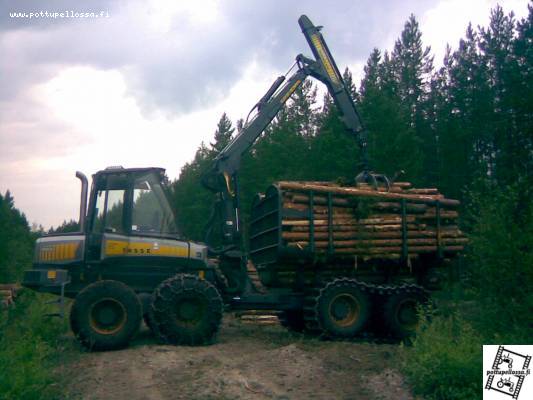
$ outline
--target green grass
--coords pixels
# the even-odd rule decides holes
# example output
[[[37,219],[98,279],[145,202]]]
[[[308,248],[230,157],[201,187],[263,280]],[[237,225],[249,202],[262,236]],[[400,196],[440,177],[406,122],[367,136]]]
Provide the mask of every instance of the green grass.
[[[17,299],[16,306],[0,313],[0,400],[35,400],[59,399],[61,396],[57,388],[61,385],[54,385],[55,380],[54,371],[61,348],[60,338],[66,330],[66,323],[57,319],[45,318],[44,314],[52,310],[43,303],[51,297],[24,290]]]

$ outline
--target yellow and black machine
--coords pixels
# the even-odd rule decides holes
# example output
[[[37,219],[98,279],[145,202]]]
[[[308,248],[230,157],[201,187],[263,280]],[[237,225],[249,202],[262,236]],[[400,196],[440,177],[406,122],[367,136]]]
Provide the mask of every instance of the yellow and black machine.
[[[145,168],[125,169],[121,167],[110,167],[94,174],[90,196],[87,200],[88,185],[87,178],[80,172],[75,173],[82,183],[80,214],[80,232],[74,233],[49,235],[37,240],[35,251],[34,269],[26,271],[23,284],[27,287],[75,298],[70,316],[71,328],[85,346],[97,349],[112,349],[125,345],[137,330],[143,314],[147,323],[152,326],[148,310],[150,297],[158,287],[161,300],[168,295],[161,283],[180,272],[189,274],[179,281],[185,291],[213,295],[217,306],[204,317],[216,326],[221,317],[222,301],[217,290],[210,282],[214,282],[214,269],[208,265],[206,246],[184,240],[177,230],[174,215],[167,200],[164,170],[160,168]],[[176,311],[184,318],[183,323],[190,323],[189,317],[196,321],[198,305],[193,301],[182,304],[182,308]]]
[[[245,254],[241,232],[238,174],[242,155],[248,151],[293,93],[310,76],[325,84],[335,103],[347,131],[359,142],[363,169],[355,180],[369,185],[390,187],[387,177],[370,172],[366,155],[366,138],[354,103],[320,31],[305,15],[298,21],[315,58],[297,55],[295,72],[289,78],[279,77],[252,110],[256,114],[217,157],[202,183],[216,194],[210,232],[220,232],[216,247],[189,241],[180,234],[166,194],[165,175],[162,168],[133,168],[111,167],[93,174],[90,195],[87,178],[80,172],[75,173],[81,181],[80,232],[49,235],[37,240],[33,269],[26,271],[23,286],[74,299],[70,312],[70,326],[83,346],[97,350],[116,349],[126,346],[136,333],[143,318],[160,341],[176,344],[197,345],[212,342],[220,326],[224,309],[258,309],[279,310],[283,325],[296,330],[306,329],[333,337],[349,338],[361,334],[373,312],[372,303],[378,301],[373,296],[389,296],[387,301],[393,331],[403,337],[413,331],[413,309],[427,298],[425,288],[415,284],[383,285],[388,274],[375,284],[358,279],[357,269],[341,270],[336,276],[316,274],[313,280],[295,279],[291,285],[277,285],[265,282],[268,288],[258,288],[247,272],[252,260],[258,265],[266,247],[277,255],[282,239],[263,241],[281,230],[280,205],[263,210],[256,209],[251,215],[260,215],[251,224],[253,254]],[[297,264],[296,273],[307,274],[317,270],[317,260],[296,257],[289,261],[280,258],[279,262]],[[263,265],[256,266],[264,271],[275,267],[278,259],[274,255]],[[338,262],[334,257],[321,263]]]

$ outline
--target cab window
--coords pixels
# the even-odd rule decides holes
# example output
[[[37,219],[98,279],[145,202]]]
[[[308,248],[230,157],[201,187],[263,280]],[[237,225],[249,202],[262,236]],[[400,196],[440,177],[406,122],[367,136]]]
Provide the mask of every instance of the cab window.
[[[124,203],[125,189],[112,189],[110,190],[101,190],[97,192],[96,205],[93,227],[93,232],[101,232],[103,231],[113,233],[124,233]]]
[[[105,227],[105,231],[114,233],[117,232],[124,232],[124,198],[125,190],[107,190],[107,197],[108,195],[106,210]]]
[[[133,195],[132,224],[132,233],[148,233],[163,234],[176,233],[176,229],[173,215],[160,184],[150,173],[137,179],[134,184]]]

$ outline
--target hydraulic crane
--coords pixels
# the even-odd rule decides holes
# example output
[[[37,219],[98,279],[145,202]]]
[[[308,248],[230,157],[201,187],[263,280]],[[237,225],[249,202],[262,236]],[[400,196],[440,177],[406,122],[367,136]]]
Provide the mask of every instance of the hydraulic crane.
[[[373,182],[382,181],[389,184],[385,176],[372,173],[369,168],[366,133],[352,98],[344,82],[336,64],[320,32],[321,28],[314,25],[307,16],[303,15],[297,20],[313,54],[314,60],[301,54],[296,57],[296,71],[289,77],[279,76],[250,112],[257,111],[253,119],[247,122],[239,133],[217,156],[211,168],[202,180],[204,186],[216,193],[217,198],[215,202],[213,214],[208,227],[207,243],[214,224],[219,222],[223,236],[224,249],[240,248],[241,232],[239,190],[239,171],[242,157],[253,145],[295,91],[308,77],[312,77],[325,84],[340,114],[341,119],[348,133],[356,138],[359,147],[362,172],[356,177],[356,181]]]

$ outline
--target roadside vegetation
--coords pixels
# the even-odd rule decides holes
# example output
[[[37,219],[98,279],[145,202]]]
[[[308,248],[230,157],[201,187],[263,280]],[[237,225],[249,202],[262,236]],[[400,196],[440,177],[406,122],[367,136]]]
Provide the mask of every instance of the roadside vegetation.
[[[502,189],[490,188],[481,196],[472,196],[472,227],[470,236],[471,244],[464,263],[468,266],[461,280],[450,285],[447,289],[448,297],[442,301],[443,307],[425,317],[412,346],[403,348],[403,368],[415,392],[429,399],[467,399],[482,398],[482,344],[531,344],[531,313],[533,309],[533,296],[531,292],[533,285],[533,205],[522,189],[514,185]]]
[[[45,305],[45,301],[50,300],[48,296],[41,295],[25,290],[17,297],[16,306],[0,314],[0,400],[9,400],[16,399],[25,400],[44,399],[61,399],[61,385],[55,372],[62,349],[62,336],[66,331],[66,325],[57,318],[48,318],[43,315],[53,310]]]
[[[52,297],[25,290],[18,292],[15,305],[4,310],[0,309],[0,400],[14,400],[57,399],[61,398],[54,369],[57,365],[57,358],[61,351],[61,334],[67,331],[65,323],[56,318],[45,318],[45,314],[54,311],[51,306],[44,303]],[[38,233],[31,233],[26,218],[15,206],[13,196],[8,192],[4,195],[0,195],[0,283],[11,283],[20,282],[23,270],[30,267],[34,241]]]

